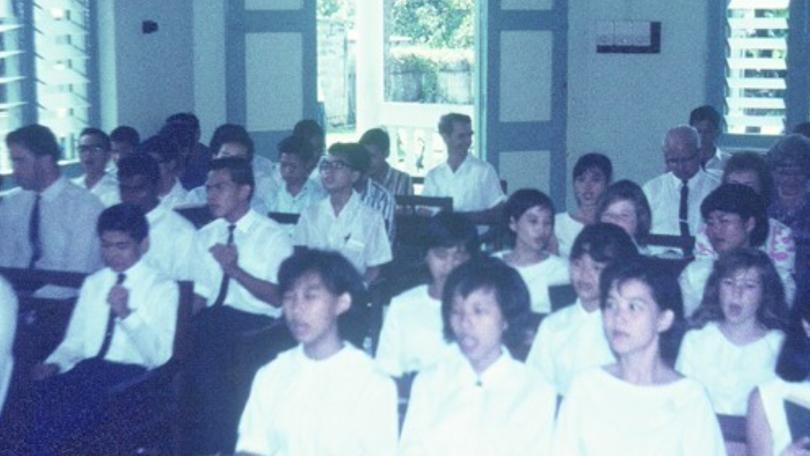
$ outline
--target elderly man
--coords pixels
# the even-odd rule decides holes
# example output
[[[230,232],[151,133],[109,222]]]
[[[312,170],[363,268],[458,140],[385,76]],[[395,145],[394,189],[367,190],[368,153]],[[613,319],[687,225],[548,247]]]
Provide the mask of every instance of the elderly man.
[[[643,189],[653,213],[652,233],[688,236],[695,235],[701,222],[700,205],[704,198],[719,185],[719,180],[702,169],[700,151],[700,135],[694,127],[682,125],[671,129],[666,134],[663,145],[663,153],[667,172],[652,179],[643,185]]]

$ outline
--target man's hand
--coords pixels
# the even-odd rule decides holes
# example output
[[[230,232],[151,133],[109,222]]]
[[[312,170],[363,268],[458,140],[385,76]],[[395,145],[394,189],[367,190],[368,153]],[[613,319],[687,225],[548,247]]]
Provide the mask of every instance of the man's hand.
[[[32,379],[36,381],[40,381],[53,376],[59,373],[59,365],[52,363],[39,363],[32,368],[31,373]]]
[[[235,245],[216,244],[209,249],[209,251],[222,268],[225,274],[232,275],[234,271],[238,268],[238,251]]]
[[[128,317],[132,312],[128,305],[128,295],[129,293],[127,289],[121,285],[114,285],[108,294],[107,301],[114,315],[121,319]]]

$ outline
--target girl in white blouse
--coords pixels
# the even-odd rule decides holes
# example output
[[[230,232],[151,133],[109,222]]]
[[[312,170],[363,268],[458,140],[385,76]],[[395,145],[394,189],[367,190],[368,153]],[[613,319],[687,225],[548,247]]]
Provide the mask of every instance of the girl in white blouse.
[[[748,402],[747,419],[747,439],[749,454],[753,456],[787,456],[810,455],[810,436],[792,436],[789,428],[784,405],[785,399],[806,403],[810,403],[810,301],[797,302],[783,346],[780,352],[776,366],[777,377],[759,386],[751,394]]]
[[[541,380],[534,370],[513,359],[508,348],[522,340],[520,320],[527,314],[529,304],[528,291],[517,272],[495,258],[472,259],[459,267],[449,276],[443,295],[442,310],[445,336],[454,343],[451,351],[440,363],[419,373],[414,383],[400,442],[400,456],[463,455],[468,456],[549,454],[556,397],[552,388]]]
[[[551,311],[551,307],[548,289],[550,285],[569,283],[568,261],[549,252],[549,245],[554,232],[554,210],[553,203],[547,195],[535,189],[520,189],[510,196],[503,209],[505,219],[514,239],[514,246],[512,250],[499,252],[494,255],[519,272],[529,290],[531,306],[531,311],[545,315]]]
[[[648,254],[644,241],[650,231],[652,224],[652,214],[649,203],[643,191],[639,185],[632,181],[624,179],[610,185],[601,199],[596,216],[598,221],[614,224],[623,228],[636,244],[641,254]]]
[[[706,387],[716,413],[730,415],[745,415],[748,395],[756,385],[773,378],[776,360],[784,335],[781,330],[787,318],[787,309],[781,280],[767,254],[757,249],[745,248],[724,253],[716,262],[707,283],[702,302],[693,321],[697,328],[687,332],[682,343],[676,367],[679,372],[700,382]]]
[[[725,450],[718,424],[702,386],[693,380],[682,377],[668,366],[661,356],[659,344],[680,314],[681,299],[677,282],[663,267],[643,257],[609,265],[602,274],[601,285],[604,329],[610,345],[618,359],[616,363],[582,372],[575,379],[561,406],[554,441],[553,455],[725,455]]]

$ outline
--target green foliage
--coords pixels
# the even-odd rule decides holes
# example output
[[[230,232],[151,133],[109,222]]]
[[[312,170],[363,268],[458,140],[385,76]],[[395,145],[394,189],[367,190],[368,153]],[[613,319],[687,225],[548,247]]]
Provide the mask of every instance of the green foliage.
[[[317,0],[317,17],[320,19],[339,19],[353,22],[354,18],[354,0]]]
[[[422,44],[434,48],[472,48],[474,44],[474,16],[475,0],[394,0],[391,13],[392,21],[392,35],[406,36],[412,39],[414,44]]]

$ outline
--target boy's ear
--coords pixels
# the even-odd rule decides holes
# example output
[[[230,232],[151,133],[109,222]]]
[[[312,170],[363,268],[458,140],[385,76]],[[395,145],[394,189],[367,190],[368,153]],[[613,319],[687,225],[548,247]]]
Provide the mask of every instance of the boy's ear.
[[[336,315],[340,315],[344,313],[350,309],[352,304],[352,300],[351,295],[347,292],[345,292],[338,297],[337,302],[337,306],[335,312]]]

